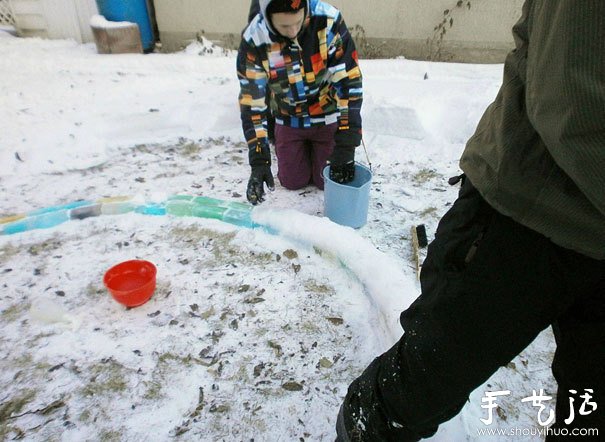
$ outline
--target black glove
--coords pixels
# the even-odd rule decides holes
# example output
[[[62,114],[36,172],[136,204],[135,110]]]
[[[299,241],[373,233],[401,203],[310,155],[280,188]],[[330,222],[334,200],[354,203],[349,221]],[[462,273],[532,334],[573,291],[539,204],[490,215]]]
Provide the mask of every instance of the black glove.
[[[267,164],[263,165],[258,165],[252,166],[250,178],[248,182],[246,195],[248,200],[251,204],[255,205],[264,201],[264,184],[266,183],[269,190],[273,191],[275,187],[274,180],[271,170],[270,165]]]
[[[328,161],[330,165],[330,179],[335,182],[341,184],[347,183],[353,180],[355,175],[355,165],[354,161],[355,151],[355,147],[344,147],[336,146]]]

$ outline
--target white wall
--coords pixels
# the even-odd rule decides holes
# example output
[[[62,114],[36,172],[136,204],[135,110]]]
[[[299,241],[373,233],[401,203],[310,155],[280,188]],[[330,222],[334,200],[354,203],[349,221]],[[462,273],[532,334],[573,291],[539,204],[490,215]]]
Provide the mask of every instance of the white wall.
[[[471,0],[471,9],[455,8],[457,0],[330,0],[329,2],[340,9],[350,29],[359,24],[363,27],[368,44],[384,48],[388,56],[403,55],[413,58],[421,58],[426,50],[426,40],[432,36],[434,26],[442,20],[444,9],[453,9],[454,26],[448,30],[444,42],[444,47],[450,54],[452,59],[466,61],[501,61],[513,44],[511,27],[520,16],[523,0]],[[245,25],[250,2],[245,0],[154,0],[158,25],[163,46],[168,50],[174,50],[195,38],[196,33],[203,30],[206,36],[225,44],[233,45],[239,43],[239,34]]]
[[[79,27],[83,43],[84,42],[94,42],[94,38],[90,24],[90,18],[98,13],[98,9],[95,0],[75,0],[76,14],[78,18]]]
[[[97,8],[95,0],[11,0],[13,11],[15,15],[16,26],[21,36],[35,36],[49,38],[71,38],[81,43],[94,41],[89,23],[91,16],[97,14]]]
[[[365,32],[364,39],[359,33],[355,34],[358,45],[366,48],[366,52],[385,57],[401,55],[411,58],[427,58],[427,41],[433,34],[433,28],[442,18],[444,9],[453,9],[454,26],[448,30],[442,45],[445,60],[476,62],[501,62],[513,44],[511,28],[520,15],[523,0],[471,0],[471,9],[455,8],[456,0],[331,0],[332,4],[341,10],[350,28],[360,25]],[[239,42],[239,35],[245,25],[250,2],[246,0],[154,0],[160,39],[165,50],[170,51],[179,49],[195,38],[197,33],[203,31],[206,37],[224,46],[236,47]],[[54,38],[72,38],[79,42],[92,42],[93,38],[89,24],[90,17],[98,12],[95,0],[11,0],[16,20],[16,26],[21,35]]]

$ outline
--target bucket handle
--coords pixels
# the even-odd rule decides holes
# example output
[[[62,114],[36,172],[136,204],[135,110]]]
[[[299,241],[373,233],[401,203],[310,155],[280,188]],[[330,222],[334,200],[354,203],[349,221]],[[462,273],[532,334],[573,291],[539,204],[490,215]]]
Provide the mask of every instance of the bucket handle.
[[[364,139],[362,137],[362,140],[361,140],[368,163],[370,171],[372,171],[372,164],[369,157],[367,148],[366,147]]]

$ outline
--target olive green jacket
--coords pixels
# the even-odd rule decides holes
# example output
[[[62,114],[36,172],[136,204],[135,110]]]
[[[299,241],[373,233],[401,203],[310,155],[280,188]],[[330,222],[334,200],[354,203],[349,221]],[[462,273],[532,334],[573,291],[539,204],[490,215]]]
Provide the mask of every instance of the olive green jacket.
[[[513,29],[516,47],[506,59],[503,84],[495,101],[488,107],[474,134],[468,142],[460,163],[463,170],[483,196],[496,210],[551,239],[556,244],[599,260],[605,259],[605,0],[526,0],[520,20]]]

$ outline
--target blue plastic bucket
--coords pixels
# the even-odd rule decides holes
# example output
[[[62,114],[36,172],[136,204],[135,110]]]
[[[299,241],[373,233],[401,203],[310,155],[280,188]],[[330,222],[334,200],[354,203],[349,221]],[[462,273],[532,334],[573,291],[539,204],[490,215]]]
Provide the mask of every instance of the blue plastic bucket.
[[[107,20],[117,22],[126,21],[138,24],[141,37],[143,49],[146,53],[152,51],[154,47],[154,36],[147,6],[147,0],[96,0],[99,11]]]
[[[369,204],[369,195],[372,178],[372,173],[370,169],[356,162],[355,167],[355,177],[353,181],[345,184],[340,184],[333,181],[329,178],[329,174],[330,166],[326,166],[323,171],[324,183],[324,214],[332,221],[341,225],[359,228],[366,224]]]

